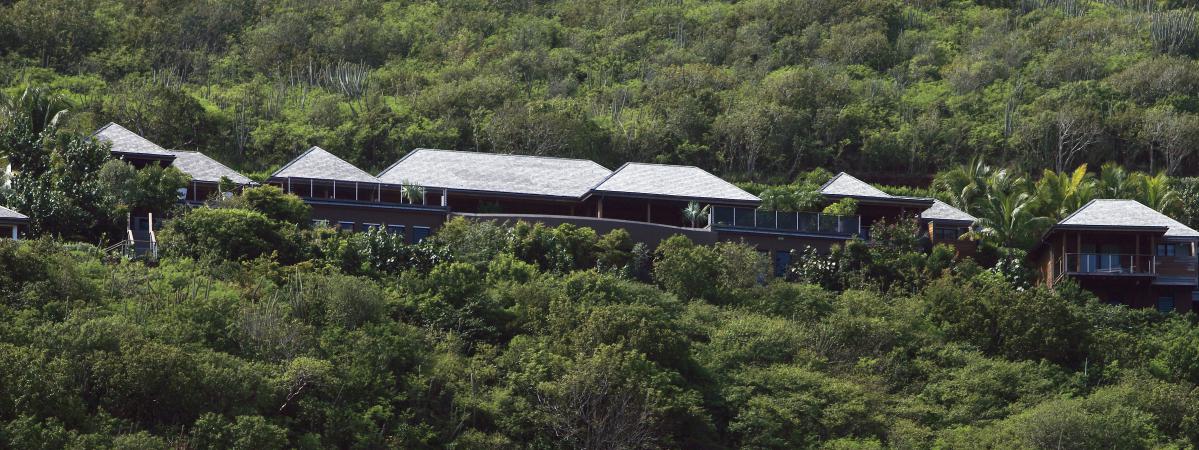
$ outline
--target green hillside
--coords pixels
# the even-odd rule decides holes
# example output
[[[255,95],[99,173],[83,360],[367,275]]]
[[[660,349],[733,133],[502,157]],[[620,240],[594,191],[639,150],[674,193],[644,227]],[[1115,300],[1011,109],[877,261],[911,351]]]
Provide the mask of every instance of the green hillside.
[[[1111,161],[1148,172],[1194,173],[1198,163],[1191,155],[1199,128],[1196,17],[1182,0],[954,0],[560,1],[448,1],[442,2],[201,0],[197,1],[26,0],[0,3],[0,83],[14,96],[24,84],[45,84],[70,95],[80,132],[114,120],[167,147],[203,150],[244,170],[261,170],[280,164],[315,143],[369,169],[381,169],[416,146],[583,157],[611,166],[630,160],[695,164],[732,178],[773,182],[791,181],[801,170],[824,167],[900,184],[924,184],[932,173],[983,155],[989,163],[1035,171]]]
[[[1193,2],[1180,0],[751,0],[742,2],[581,0],[308,1],[0,0],[0,169],[10,162],[18,171],[0,183],[0,204],[28,215],[21,241],[0,239],[0,449],[656,449],[1192,449],[1199,446],[1199,315],[1107,305],[1066,277],[1052,289],[1037,284],[1028,256],[1049,227],[1095,199],[1132,199],[1199,229],[1199,38]],[[422,242],[374,229],[354,234],[315,224],[311,205],[272,186],[223,187],[200,207],[182,207],[177,194],[190,177],[172,166],[135,168],[88,135],[113,121],[167,148],[201,151],[259,180],[313,144],[375,173],[418,147],[580,157],[614,168],[627,161],[691,164],[710,170],[759,197],[765,209],[855,215],[855,200],[829,201],[818,189],[838,171],[852,172],[890,194],[937,198],[979,218],[964,237],[979,244],[972,258],[926,240],[915,217],[872,222],[869,242],[849,238],[826,253],[795,251],[776,274],[769,257],[742,242],[702,245],[676,235],[654,249],[620,229],[601,235],[588,228],[450,220]],[[154,257],[134,258],[120,246],[132,212],[156,214]]]

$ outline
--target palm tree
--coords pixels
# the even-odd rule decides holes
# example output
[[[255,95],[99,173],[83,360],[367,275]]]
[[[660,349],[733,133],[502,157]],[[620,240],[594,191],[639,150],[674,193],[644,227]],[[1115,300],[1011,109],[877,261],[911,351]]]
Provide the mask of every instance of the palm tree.
[[[27,87],[19,97],[6,96],[0,93],[0,157],[4,157],[14,170],[42,170],[44,165],[49,163],[39,146],[28,144],[57,128],[67,114],[68,102],[64,96],[52,93],[49,89],[42,87]]]
[[[977,234],[992,239],[998,244],[1009,247],[1028,244],[1042,229],[1052,223],[1051,219],[1032,213],[1035,200],[1028,192],[1008,192],[999,191],[988,193],[983,202],[979,219],[980,230]]]
[[[956,207],[968,211],[972,209],[974,199],[984,194],[988,178],[994,170],[984,163],[981,156],[976,156],[967,165],[963,165],[937,175],[933,182],[933,188],[948,195],[949,203]]]
[[[1119,198],[1123,199],[1132,198],[1136,196],[1136,187],[1132,176],[1121,166],[1113,162],[1107,162],[1102,165],[1099,180],[1099,195],[1103,198]]]
[[[424,204],[426,191],[424,187],[412,184],[406,181],[402,183],[401,190],[402,195],[412,204],[421,203],[419,204]]]
[[[711,205],[700,206],[699,202],[691,201],[687,207],[683,209],[683,215],[691,224],[692,228],[698,228],[698,224],[701,219],[706,223],[711,207]]]
[[[1154,176],[1150,176],[1146,174],[1137,174],[1135,183],[1139,192],[1139,200],[1144,204],[1158,211],[1169,214],[1181,206],[1180,199],[1170,186],[1170,181],[1164,172],[1160,172]]]
[[[1056,172],[1046,169],[1042,177],[1035,185],[1035,199],[1043,216],[1058,219],[1062,218],[1080,208],[1094,198],[1096,187],[1091,175],[1087,173],[1087,164],[1082,164],[1072,172]]]

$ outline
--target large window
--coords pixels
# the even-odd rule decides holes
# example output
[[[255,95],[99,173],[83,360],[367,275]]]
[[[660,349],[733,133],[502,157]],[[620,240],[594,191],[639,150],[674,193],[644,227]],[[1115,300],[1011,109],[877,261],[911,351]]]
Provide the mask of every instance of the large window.
[[[1174,311],[1175,308],[1174,299],[1172,296],[1163,296],[1158,298],[1157,303],[1157,309],[1161,312],[1165,313]]]
[[[934,238],[937,240],[957,240],[964,232],[964,228],[942,227],[934,227]]]
[[[413,227],[413,242],[418,243],[422,241],[426,238],[431,234],[431,229],[428,227]]]
[[[1188,244],[1179,244],[1169,243],[1167,244],[1158,244],[1156,247],[1156,256],[1191,256],[1191,246]]]

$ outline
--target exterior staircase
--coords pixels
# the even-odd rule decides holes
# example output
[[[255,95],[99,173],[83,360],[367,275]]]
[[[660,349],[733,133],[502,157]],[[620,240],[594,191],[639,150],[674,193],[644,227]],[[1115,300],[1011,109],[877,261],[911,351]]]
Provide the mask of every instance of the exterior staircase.
[[[128,259],[138,259],[150,262],[158,261],[158,249],[156,232],[152,213],[148,213],[144,216],[135,217],[131,214],[127,218],[127,228],[123,240],[105,249],[105,254]]]

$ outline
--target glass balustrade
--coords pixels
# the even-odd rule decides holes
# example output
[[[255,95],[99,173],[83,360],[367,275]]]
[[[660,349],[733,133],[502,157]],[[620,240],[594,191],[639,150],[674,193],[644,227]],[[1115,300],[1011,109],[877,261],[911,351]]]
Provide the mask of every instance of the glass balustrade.
[[[748,208],[726,207],[714,207],[712,211],[713,226],[717,228],[727,228],[769,231],[839,235],[849,236],[861,234],[860,216],[840,216],[809,212],[790,212]]]

